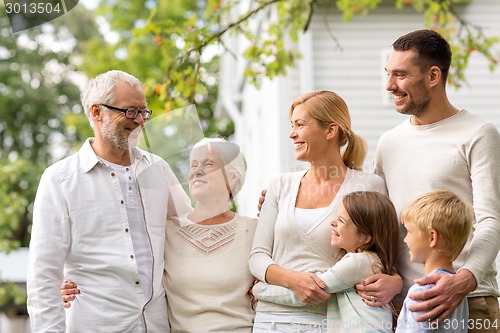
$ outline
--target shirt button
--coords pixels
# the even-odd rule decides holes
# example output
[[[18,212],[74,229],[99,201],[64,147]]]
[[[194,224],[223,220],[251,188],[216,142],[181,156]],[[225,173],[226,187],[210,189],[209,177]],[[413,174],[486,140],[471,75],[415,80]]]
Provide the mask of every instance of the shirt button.
[[[120,203],[123,204],[124,204],[124,200],[121,200]]]
[[[133,259],[134,257],[134,255],[130,255],[130,258]]]
[[[129,171],[129,168],[126,168],[126,171]]]
[[[125,228],[124,231],[128,233],[129,232],[129,228]]]
[[[129,177],[129,180],[132,180],[132,177]]]
[[[136,281],[135,284],[138,285],[141,283],[138,281]]]
[[[129,190],[132,190],[132,188],[133,187],[129,186]]]
[[[114,177],[115,175],[114,171],[113,173],[112,171],[111,176]]]

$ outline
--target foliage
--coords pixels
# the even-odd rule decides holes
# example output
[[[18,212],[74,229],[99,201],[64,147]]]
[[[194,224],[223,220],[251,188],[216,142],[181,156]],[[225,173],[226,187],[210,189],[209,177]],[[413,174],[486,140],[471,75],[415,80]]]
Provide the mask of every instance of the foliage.
[[[0,252],[7,252],[11,249],[17,248],[21,246],[26,246],[29,240],[29,235],[28,230],[30,223],[31,204],[34,198],[34,193],[39,173],[41,168],[34,165],[27,159],[21,158],[13,162],[3,160],[0,166],[0,199],[3,208],[0,217]]]
[[[0,111],[3,115],[0,119],[0,157],[8,157],[14,160],[21,156],[30,159],[47,163],[50,159],[50,147],[47,143],[52,140],[51,133],[63,131],[63,124],[59,117],[61,112],[70,112],[77,102],[78,90],[74,84],[68,84],[69,79],[61,69],[68,65],[68,61],[38,41],[35,35],[23,34],[16,38],[10,37],[5,39],[1,48],[4,52],[0,60],[0,76],[3,80],[0,84]],[[6,17],[0,17],[0,22],[3,32],[9,29]]]
[[[0,10],[0,33],[2,40],[0,47],[0,198],[2,204],[0,210],[0,252],[7,252],[29,244],[32,208],[39,177],[42,171],[47,165],[69,153],[75,143],[81,140],[80,132],[70,123],[66,125],[65,120],[73,118],[80,114],[79,89],[75,81],[75,61],[80,49],[77,40],[85,41],[97,29],[95,24],[86,13],[77,7],[73,17],[65,16],[36,28],[17,34],[12,34],[5,11]],[[0,282],[0,310],[7,313],[21,311],[17,305],[24,303],[26,296],[22,287],[12,283]]]
[[[81,140],[76,130],[64,123],[64,119],[80,113],[79,90],[73,79],[75,67],[70,56],[79,50],[73,33],[78,30],[80,24],[85,24],[90,28],[78,36],[83,40],[87,38],[92,22],[84,15],[79,15],[75,18],[63,20],[64,16],[59,20],[16,35],[11,34],[7,16],[0,16],[0,34],[5,37],[0,48],[0,76],[2,80],[0,84],[0,194],[2,201],[2,211],[0,215],[0,251],[27,245],[29,240],[28,228],[31,222],[30,207],[33,201],[40,171],[55,159],[68,154],[73,142]]]
[[[31,215],[32,203],[38,177],[41,167],[33,164],[29,159],[22,157],[13,162],[7,161],[0,159],[0,200],[2,203],[2,211],[0,215],[0,252],[8,252],[21,246],[26,246],[29,241],[29,227],[31,223]],[[25,313],[25,309],[24,304],[26,300],[26,291],[18,285],[13,283],[1,281],[2,271],[0,271],[0,311],[10,314]],[[7,268],[2,266],[2,270]]]
[[[4,312],[7,316],[26,315],[27,311],[25,303],[26,301],[26,294],[25,289],[14,283],[4,283],[0,285],[0,312]]]
[[[163,65],[164,74],[158,89],[162,92],[161,100],[170,105],[182,100],[192,102],[194,94],[205,91],[201,83],[207,72],[202,61],[203,54],[213,46],[222,47],[231,52],[225,45],[225,34],[235,34],[246,40],[248,44],[244,54],[249,64],[243,73],[257,86],[263,77],[272,78],[286,73],[287,68],[294,65],[300,54],[288,41],[296,41],[300,32],[306,30],[315,11],[334,7],[342,13],[345,21],[349,21],[356,15],[365,15],[383,4],[381,0],[269,0],[254,2],[254,7],[242,13],[238,13],[242,0],[207,0],[204,12],[191,12],[181,21],[164,20],[159,12],[153,9],[143,27],[134,31],[136,37],[142,40],[153,39],[164,54],[178,54],[175,58],[170,58]],[[498,37],[489,37],[484,34],[481,27],[465,21],[458,13],[456,7],[470,0],[394,0],[394,6],[399,9],[412,8],[425,17],[425,26],[437,30],[452,42],[454,58],[449,78],[450,83],[458,87],[465,82],[464,71],[473,52],[477,52],[488,59],[490,71],[495,69],[499,57],[493,54],[492,47],[499,42]]]
[[[148,107],[153,110],[153,119],[149,121],[146,129],[153,144],[155,139],[160,139],[162,143],[153,145],[153,152],[163,157],[171,164],[178,175],[183,173],[176,168],[183,156],[177,153],[181,145],[176,138],[166,138],[160,133],[155,137],[155,124],[163,124],[163,119],[169,119],[170,112],[177,118],[178,113],[192,106],[198,111],[196,125],[202,128],[202,136],[210,136],[216,133],[225,137],[232,135],[234,128],[232,122],[214,117],[217,93],[217,74],[219,66],[218,57],[202,59],[198,62],[180,61],[177,57],[180,52],[183,39],[190,38],[189,30],[176,30],[177,34],[165,39],[144,33],[149,20],[154,20],[160,25],[176,27],[191,25],[212,31],[216,30],[208,27],[202,22],[192,22],[191,18],[204,11],[206,4],[202,1],[191,0],[155,1],[102,0],[95,13],[98,19],[108,21],[111,32],[103,32],[95,36],[84,45],[85,53],[80,68],[90,77],[112,69],[122,69],[139,78],[144,84],[144,89],[148,102]]]
[[[225,137],[232,135],[233,127],[225,121],[220,121],[213,116],[217,94],[216,75],[218,68],[217,58],[205,59],[198,61],[179,61],[178,56],[182,51],[180,45],[184,39],[195,38],[188,32],[195,29],[214,30],[201,21],[193,22],[191,18],[204,10],[205,2],[193,0],[155,1],[102,0],[94,15],[109,22],[110,28],[115,37],[113,43],[106,40],[112,33],[96,35],[84,45],[85,53],[81,69],[91,77],[111,69],[123,69],[135,76],[145,83],[145,91],[149,106],[153,111],[154,117],[192,104],[196,106],[206,136],[216,132]],[[158,35],[145,33],[150,20],[156,21],[161,29],[175,28],[176,33],[164,39]]]

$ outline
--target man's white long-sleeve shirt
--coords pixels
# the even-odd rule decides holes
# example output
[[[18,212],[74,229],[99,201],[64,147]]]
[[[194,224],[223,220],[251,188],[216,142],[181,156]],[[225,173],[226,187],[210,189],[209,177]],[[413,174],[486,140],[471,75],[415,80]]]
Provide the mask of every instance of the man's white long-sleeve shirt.
[[[162,284],[164,265],[164,234],[167,216],[182,215],[191,210],[188,198],[167,163],[158,157],[136,149],[133,150],[133,158],[137,160],[137,180],[153,257],[152,288],[150,301],[145,301],[134,252],[125,202],[119,180],[114,170],[101,163],[87,140],[79,152],[49,167],[42,176],[35,200],[27,284],[28,292],[28,306],[33,332],[169,332],[165,293]],[[65,315],[59,290],[64,275],[76,283],[82,291]]]

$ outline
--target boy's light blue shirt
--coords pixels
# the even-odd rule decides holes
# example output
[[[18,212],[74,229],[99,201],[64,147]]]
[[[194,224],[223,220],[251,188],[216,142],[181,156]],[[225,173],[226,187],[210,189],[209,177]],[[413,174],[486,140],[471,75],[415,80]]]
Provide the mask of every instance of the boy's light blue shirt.
[[[419,303],[419,301],[412,300],[408,296],[409,294],[424,291],[432,288],[434,284],[421,285],[415,284],[411,286],[405,299],[399,316],[397,322],[396,333],[417,333],[434,332],[432,333],[445,332],[464,333],[468,332],[468,321],[469,315],[467,299],[465,297],[458,307],[453,311],[451,315],[441,322],[436,323],[424,322],[417,322],[415,318],[424,313],[425,312],[413,312],[408,309],[411,305]],[[456,274],[444,269],[436,269],[428,275],[439,274]]]

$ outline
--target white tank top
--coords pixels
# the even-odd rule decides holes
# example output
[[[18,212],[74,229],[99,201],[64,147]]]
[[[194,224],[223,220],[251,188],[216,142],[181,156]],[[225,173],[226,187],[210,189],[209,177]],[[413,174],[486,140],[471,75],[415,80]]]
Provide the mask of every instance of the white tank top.
[[[303,231],[305,230],[319,218],[328,208],[329,207],[324,207],[311,209],[299,208],[295,207],[294,214],[295,214],[295,218],[297,222],[300,226]]]

